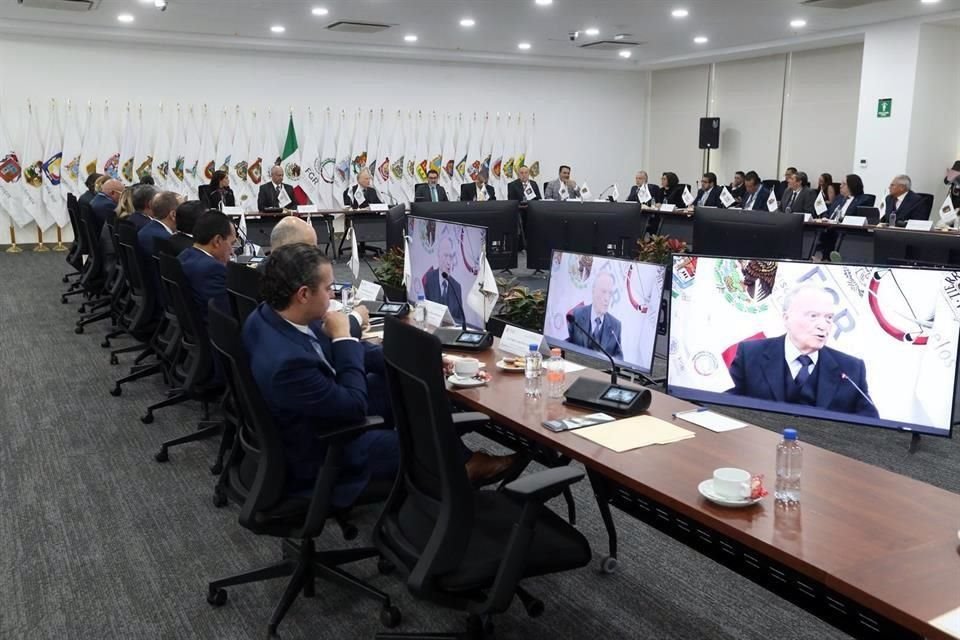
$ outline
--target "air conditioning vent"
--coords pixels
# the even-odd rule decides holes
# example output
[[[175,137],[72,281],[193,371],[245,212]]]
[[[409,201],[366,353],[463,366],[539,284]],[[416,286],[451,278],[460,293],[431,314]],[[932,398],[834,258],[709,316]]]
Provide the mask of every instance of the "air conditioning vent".
[[[878,3],[885,0],[803,0],[802,4],[807,7],[833,9],[849,9]]]
[[[593,51],[617,51],[626,48],[630,48],[640,46],[645,43],[629,40],[600,40],[578,45],[581,49]]]
[[[95,10],[98,6],[101,0],[17,0],[18,4],[26,8],[39,9],[57,10],[81,12]]]
[[[391,25],[353,21],[337,21],[327,26],[326,29],[336,32],[359,34],[372,34],[381,32],[390,28]]]

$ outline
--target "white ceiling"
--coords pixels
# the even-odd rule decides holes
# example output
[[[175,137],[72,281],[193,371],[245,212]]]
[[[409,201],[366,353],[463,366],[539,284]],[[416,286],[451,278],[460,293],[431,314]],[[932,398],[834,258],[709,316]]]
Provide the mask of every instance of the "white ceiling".
[[[902,19],[957,20],[960,0],[945,0],[928,5],[918,0],[878,0],[865,6],[843,10],[805,7],[799,0],[557,0],[545,8],[526,0],[169,0],[166,12],[157,11],[150,0],[102,0],[97,10],[83,13],[24,8],[14,0],[0,2],[0,32],[26,35],[41,34],[182,46],[195,44],[263,50],[292,51],[353,55],[564,66],[617,68],[626,70],[664,66],[859,40],[864,25]],[[614,51],[586,51],[577,46],[593,40],[610,38],[617,33],[626,33],[643,45],[632,49],[632,57],[625,61]],[[362,20],[394,25],[384,32],[371,35],[339,34],[323,28],[335,20]],[[672,8],[687,8],[689,16],[680,20],[670,16]],[[116,21],[120,13],[131,13],[136,20],[127,26]],[[467,30],[458,25],[461,17],[475,18],[476,26]],[[313,17],[310,9],[320,5],[330,10],[326,17]],[[793,30],[788,23],[797,17],[808,21],[804,29]],[[601,30],[595,39],[581,32],[591,26]],[[530,51],[520,52],[516,45],[523,40],[532,43]],[[695,34],[709,37],[707,45],[693,44]],[[286,26],[282,36],[270,33],[273,24]],[[419,42],[407,45],[402,37],[416,33]],[[580,38],[572,44],[568,33],[581,30]]]

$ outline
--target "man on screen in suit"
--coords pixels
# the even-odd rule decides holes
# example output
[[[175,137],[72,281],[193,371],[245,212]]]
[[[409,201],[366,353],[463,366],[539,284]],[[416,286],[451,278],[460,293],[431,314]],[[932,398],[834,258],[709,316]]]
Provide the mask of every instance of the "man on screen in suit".
[[[447,202],[448,198],[444,187],[438,184],[439,174],[436,170],[430,169],[427,174],[427,183],[416,185],[414,202]]]
[[[227,309],[226,266],[230,259],[236,239],[236,231],[233,223],[228,216],[217,210],[209,210],[200,215],[194,230],[194,245],[177,256],[189,284],[201,318],[206,326],[210,299],[223,309]]]
[[[635,178],[635,184],[631,189],[626,201],[631,202],[639,202],[638,191],[645,184],[652,199],[639,203],[645,205],[660,201],[661,191],[660,186],[649,184],[648,179],[648,175],[646,171],[641,170],[636,173]]]
[[[818,192],[811,188],[803,186],[809,182],[806,173],[801,171],[789,175],[787,179],[787,188],[782,197],[780,203],[778,210],[782,212],[793,213],[813,213],[815,210],[815,204]]]
[[[463,314],[463,301],[461,285],[452,275],[458,256],[458,248],[455,239],[449,235],[445,235],[441,240],[438,248],[439,268],[431,268],[424,275],[423,280],[424,296],[428,300],[446,305],[455,322],[462,325],[464,319]],[[444,274],[448,275],[444,278]]]
[[[258,195],[258,211],[267,211],[272,209],[293,208],[297,205],[294,198],[294,190],[291,185],[283,183],[283,169],[278,165],[271,167],[271,181],[265,184],[261,185]],[[283,205],[280,204],[281,191],[285,191],[289,201]]]
[[[579,198],[580,192],[577,183],[570,178],[571,174],[571,167],[567,165],[560,165],[558,179],[547,183],[544,189],[544,199],[551,200],[561,200],[561,185],[565,185],[567,190],[567,198]]]
[[[767,202],[769,195],[769,190],[763,186],[759,176],[755,171],[750,171],[745,174],[744,181],[744,192],[740,207],[744,210],[768,211]]]
[[[906,227],[908,220],[913,219],[924,219],[923,200],[919,195],[912,191],[912,181],[908,175],[896,175],[889,185],[889,193],[885,201],[885,212],[880,222],[887,223],[891,214],[896,215],[896,227]]]
[[[585,334],[584,330],[589,331],[596,341],[612,356],[619,359],[623,357],[621,342],[621,322],[608,311],[615,288],[614,276],[606,271],[598,274],[594,279],[591,305],[581,306],[571,312],[572,318],[575,322],[568,322],[568,342],[593,350],[597,349]]]
[[[711,172],[703,173],[701,181],[701,188],[699,189],[694,202],[695,205],[711,207],[724,207],[720,199],[721,188],[717,186],[717,178],[715,173]]]
[[[357,184],[351,186],[344,190],[343,195],[343,202],[344,206],[354,209],[369,208],[371,204],[382,204],[377,191],[372,185],[372,176],[369,170],[364,169],[360,171],[357,177]]]
[[[487,183],[488,176],[482,171],[476,175],[475,182],[469,182],[461,185],[460,201],[464,202],[481,201],[496,201],[494,188]]]
[[[541,195],[539,187],[535,181],[530,180],[530,172],[528,166],[524,165],[518,169],[518,178],[508,183],[507,192],[507,199],[520,202],[523,204],[531,200],[537,200],[541,199]],[[527,196],[528,188],[534,193],[532,198]]]
[[[729,370],[735,386],[727,392],[757,399],[806,405],[828,410],[878,419],[878,412],[869,395],[864,361],[824,345],[834,329],[833,319],[835,310],[834,294],[818,286],[803,284],[788,292],[783,304],[783,321],[787,333],[779,337],[741,342]]]

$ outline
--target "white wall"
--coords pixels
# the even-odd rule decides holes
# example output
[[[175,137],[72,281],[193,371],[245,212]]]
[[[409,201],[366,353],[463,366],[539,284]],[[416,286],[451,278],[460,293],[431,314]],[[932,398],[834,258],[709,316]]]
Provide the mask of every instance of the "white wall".
[[[697,184],[701,173],[703,152],[698,149],[699,129],[699,118],[706,116],[709,65],[702,65],[653,72],[650,84],[650,105],[649,142],[644,163],[653,183],[659,184],[659,177],[663,172],[670,171],[676,172],[682,182]]]
[[[131,102],[144,105],[145,120],[161,103],[208,104],[215,114],[224,107],[271,108],[278,123],[278,141],[283,133],[283,122],[290,107],[297,112],[362,108],[468,114],[488,112],[535,114],[537,123],[532,158],[541,161],[541,180],[554,178],[559,164],[573,164],[573,177],[579,182],[588,181],[596,190],[616,180],[622,186],[632,184],[633,173],[642,163],[645,123],[647,72],[583,71],[528,67],[415,62],[252,53],[209,49],[122,47],[92,42],[39,42],[4,38],[0,43],[0,58],[22,62],[0,66],[0,113],[12,134],[17,135],[19,117],[10,118],[10,110],[20,110],[29,98],[44,109],[40,119],[44,124],[51,97],[84,105],[91,99],[110,101],[112,111]],[[0,222],[0,245],[10,241],[5,219]],[[18,240],[29,241],[36,238],[35,227],[18,234]],[[56,236],[51,228],[48,241]]]

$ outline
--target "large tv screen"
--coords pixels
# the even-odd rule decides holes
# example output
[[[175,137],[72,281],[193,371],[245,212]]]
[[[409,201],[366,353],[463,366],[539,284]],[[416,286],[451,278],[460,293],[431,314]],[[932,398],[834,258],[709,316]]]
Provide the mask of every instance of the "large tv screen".
[[[409,239],[409,261],[413,281],[407,287],[408,301],[412,304],[416,303],[418,295],[423,294],[427,300],[446,305],[454,322],[460,326],[465,318],[467,325],[476,328],[483,328],[485,324],[485,310],[470,302],[469,293],[477,289],[482,267],[481,263],[486,240],[486,229],[482,227],[407,216],[407,232]],[[473,296],[473,300],[484,301],[483,296]]]
[[[960,272],[933,269],[813,263],[676,255],[673,266],[669,334],[668,393],[690,400],[793,414],[950,437],[953,420],[960,318]]]
[[[609,353],[618,365],[643,373],[651,372],[657,329],[657,324],[666,268],[662,265],[554,250],[548,288],[543,332],[551,346],[556,346],[584,355],[606,359],[587,335],[587,331]]]

